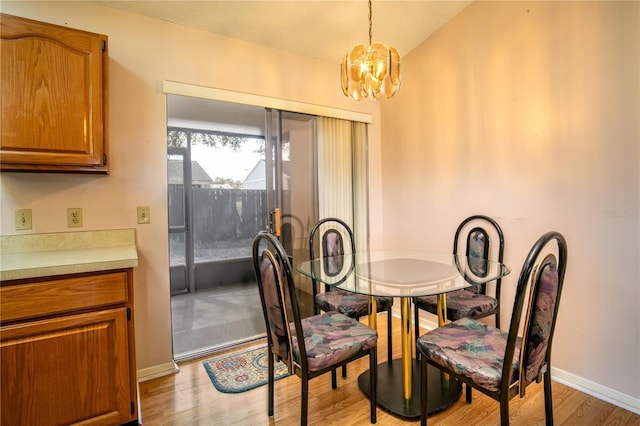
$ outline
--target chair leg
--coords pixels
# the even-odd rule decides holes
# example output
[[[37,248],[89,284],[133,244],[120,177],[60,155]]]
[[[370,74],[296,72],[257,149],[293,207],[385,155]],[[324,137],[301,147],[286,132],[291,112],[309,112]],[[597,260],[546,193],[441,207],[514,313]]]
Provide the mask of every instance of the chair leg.
[[[317,294],[318,294],[315,280],[312,280],[312,296],[311,294],[313,301],[313,314],[314,316],[319,314],[320,312],[319,308],[318,307],[316,299]]]
[[[465,385],[466,389],[466,402],[470,404],[471,402],[472,404],[472,388],[470,385],[467,384]]]
[[[337,375],[335,367],[331,372],[331,379],[332,389],[336,389],[337,387]]]
[[[377,347],[375,347],[370,349],[369,353],[370,387],[370,422],[374,425],[377,421],[377,356]]]
[[[507,394],[505,394],[500,396],[500,418],[501,426],[509,426],[509,398]]]
[[[550,372],[551,370],[550,365],[547,365],[547,370],[544,374],[544,385],[545,407],[545,416],[546,426],[553,426],[554,421],[553,420],[552,394],[551,374]]]
[[[268,355],[268,416],[274,416],[274,355],[269,352]]]
[[[347,376],[347,367],[348,366],[344,365],[342,367],[342,378],[346,378]]]
[[[304,373],[301,379],[301,420],[300,422],[301,426],[307,426],[308,420],[308,387],[309,389],[308,377]]]
[[[414,324],[415,340],[414,338],[415,344],[415,353],[416,359],[420,359],[420,353],[417,346],[417,341],[420,336],[419,321],[419,308],[414,303]]]
[[[392,351],[392,312],[391,306],[390,305],[387,311],[387,334],[388,338],[387,345],[387,350],[388,354],[387,361],[391,362],[393,358]]]
[[[427,426],[427,385],[428,381],[427,376],[427,363],[425,357],[420,357],[420,369],[421,373],[420,390],[420,414],[421,426]],[[419,353],[417,351],[416,355],[417,357]]]

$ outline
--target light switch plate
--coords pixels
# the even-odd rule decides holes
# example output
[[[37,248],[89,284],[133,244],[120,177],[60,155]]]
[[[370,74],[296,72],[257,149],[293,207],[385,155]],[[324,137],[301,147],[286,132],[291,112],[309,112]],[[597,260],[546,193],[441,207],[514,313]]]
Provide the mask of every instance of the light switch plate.
[[[137,218],[138,224],[149,224],[150,222],[150,207],[148,206],[138,206],[137,209]]]
[[[15,211],[15,230],[32,230],[32,209],[19,209]]]

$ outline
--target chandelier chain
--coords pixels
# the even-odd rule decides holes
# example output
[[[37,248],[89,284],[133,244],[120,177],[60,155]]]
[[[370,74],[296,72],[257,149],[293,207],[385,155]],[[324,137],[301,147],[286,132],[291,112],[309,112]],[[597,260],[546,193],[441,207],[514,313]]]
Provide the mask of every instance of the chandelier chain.
[[[372,42],[372,1],[370,0],[368,1],[369,11],[369,46],[371,46]]]

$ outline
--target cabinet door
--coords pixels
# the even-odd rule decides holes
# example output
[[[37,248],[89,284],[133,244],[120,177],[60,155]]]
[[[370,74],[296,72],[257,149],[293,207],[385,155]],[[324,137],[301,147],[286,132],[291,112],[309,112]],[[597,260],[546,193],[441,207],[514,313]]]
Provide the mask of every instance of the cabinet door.
[[[19,324],[0,328],[0,371],[2,378],[1,409],[1,425],[50,425],[71,424],[81,421],[85,424],[120,424],[136,419],[136,404],[131,394],[128,345],[127,312],[126,307]]]
[[[1,115],[0,170],[71,171],[106,173],[106,96],[107,67],[106,36],[100,35],[2,14],[0,18],[0,103]]]

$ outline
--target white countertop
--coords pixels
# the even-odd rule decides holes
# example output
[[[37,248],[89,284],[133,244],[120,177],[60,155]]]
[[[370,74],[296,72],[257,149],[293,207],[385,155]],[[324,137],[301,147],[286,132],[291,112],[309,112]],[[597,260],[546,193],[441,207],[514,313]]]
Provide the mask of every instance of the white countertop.
[[[74,232],[0,236],[0,281],[8,280],[100,271],[133,267],[138,266],[138,260],[135,242],[135,229],[130,229]]]

